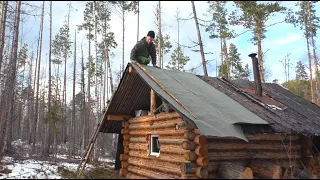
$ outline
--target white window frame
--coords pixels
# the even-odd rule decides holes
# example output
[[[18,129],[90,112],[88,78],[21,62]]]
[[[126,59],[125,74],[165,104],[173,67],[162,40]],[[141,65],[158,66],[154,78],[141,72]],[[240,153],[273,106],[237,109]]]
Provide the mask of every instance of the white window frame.
[[[160,147],[159,148],[159,152],[152,152],[152,151],[153,147],[152,149],[153,145],[154,147],[153,140],[152,141],[153,137],[158,137],[158,141],[159,139],[159,135],[150,135],[150,149],[149,147],[150,155],[153,156],[157,156],[157,158],[160,154]],[[155,144],[156,145],[157,147],[157,144]],[[159,144],[159,141],[158,142]],[[160,143],[159,145],[160,146]]]

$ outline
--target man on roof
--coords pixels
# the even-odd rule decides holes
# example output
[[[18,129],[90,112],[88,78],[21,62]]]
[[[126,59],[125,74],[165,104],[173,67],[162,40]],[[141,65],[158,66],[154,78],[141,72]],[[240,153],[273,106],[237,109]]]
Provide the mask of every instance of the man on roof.
[[[147,36],[142,38],[141,40],[137,42],[131,51],[131,53],[130,58],[133,63],[135,63],[137,62],[141,64],[148,65],[150,62],[150,56],[154,67],[158,67],[156,65],[156,51],[155,46],[153,43],[153,39],[155,38],[155,34],[152,30],[148,32]]]

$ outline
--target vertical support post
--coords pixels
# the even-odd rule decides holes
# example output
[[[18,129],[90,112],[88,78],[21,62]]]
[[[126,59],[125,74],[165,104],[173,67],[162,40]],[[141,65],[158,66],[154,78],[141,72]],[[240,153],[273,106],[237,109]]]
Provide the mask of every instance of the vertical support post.
[[[151,89],[150,94],[150,111],[151,115],[154,115],[154,112],[157,108],[156,99],[156,95],[153,89]]]

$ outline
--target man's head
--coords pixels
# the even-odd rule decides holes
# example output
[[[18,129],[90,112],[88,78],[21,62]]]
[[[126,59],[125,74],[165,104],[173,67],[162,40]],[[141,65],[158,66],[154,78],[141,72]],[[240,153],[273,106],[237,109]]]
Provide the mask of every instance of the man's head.
[[[152,31],[149,31],[146,38],[146,42],[149,44],[152,42],[155,37],[155,35],[154,31],[150,30]]]

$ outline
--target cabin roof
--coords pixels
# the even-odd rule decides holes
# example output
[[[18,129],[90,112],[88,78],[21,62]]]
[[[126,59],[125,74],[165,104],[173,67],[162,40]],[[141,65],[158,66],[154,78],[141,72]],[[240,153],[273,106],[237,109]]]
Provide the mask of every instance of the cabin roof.
[[[117,89],[113,96],[107,109],[99,132],[114,133],[120,133],[122,128],[122,122],[117,120],[107,120],[107,115],[113,114],[124,115],[133,115],[135,110],[148,110],[150,106],[150,87],[154,90],[156,94],[168,103],[186,120],[199,129],[203,135],[218,136],[231,136],[240,138],[246,140],[243,132],[248,133],[300,133],[306,135],[316,135],[320,134],[320,107],[300,97],[295,95],[278,84],[272,83],[262,83],[263,95],[261,98],[254,93],[254,83],[247,80],[234,80],[228,81],[222,78],[218,78],[197,76],[190,73],[155,68],[150,66],[141,65],[142,69],[135,64],[128,63]],[[164,91],[161,87],[164,87],[169,94]],[[134,69],[130,74],[129,70],[130,68]],[[175,98],[181,103],[176,103]]]
[[[113,97],[107,110],[106,114],[110,114],[133,115],[135,110],[145,110],[149,109],[150,100],[150,87],[154,90],[157,95],[168,103],[181,115],[190,123],[200,130],[202,135],[211,136],[229,136],[236,137],[247,140],[241,128],[241,124],[254,124],[267,125],[267,122],[247,109],[231,98],[224,94],[193,74],[184,72],[155,68],[150,66],[131,64],[129,63],[124,73],[119,86]],[[118,121],[106,120],[103,121],[101,132],[107,132],[120,133],[121,129],[121,125]],[[134,72],[129,73],[129,67],[133,68]],[[118,122],[118,125],[113,124]]]
[[[317,105],[301,97],[294,94],[283,87],[275,83],[262,83],[263,96],[259,97],[254,94],[254,82],[247,80],[234,80],[228,81],[224,79],[209,77],[205,81],[215,88],[224,93],[261,118],[268,122],[275,132],[282,133],[298,133],[306,135],[320,135],[320,107]],[[255,101],[251,100],[251,96]],[[199,77],[204,80],[202,76]]]

